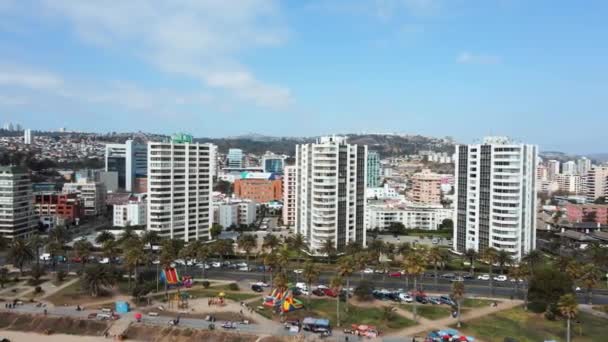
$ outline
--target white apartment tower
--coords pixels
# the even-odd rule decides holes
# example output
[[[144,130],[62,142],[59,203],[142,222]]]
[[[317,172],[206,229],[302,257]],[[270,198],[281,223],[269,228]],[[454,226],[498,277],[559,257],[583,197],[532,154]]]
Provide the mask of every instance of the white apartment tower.
[[[296,145],[296,206],[295,231],[302,234],[306,239],[311,253],[318,255],[323,244],[331,239],[339,253],[348,243],[356,241],[365,246],[366,242],[365,221],[367,165],[367,146],[348,144],[345,137],[321,137],[316,143]]]
[[[511,253],[513,258],[517,260],[536,248],[536,179],[535,174],[537,166],[538,152],[537,146],[533,145],[515,143],[504,137],[487,137],[482,144],[462,145],[456,147],[456,209],[454,215],[455,228],[453,249],[461,254],[471,248],[481,253],[488,247],[505,250]]]
[[[213,216],[211,199],[212,187],[212,178],[211,171],[214,155],[213,145],[193,143],[191,136],[181,134],[173,137],[170,142],[148,142],[148,213],[147,226],[149,230],[156,231],[161,237],[188,240],[211,240],[210,230]]]
[[[20,167],[8,166],[0,166],[0,236],[9,239],[25,237],[29,236],[37,228],[37,219],[34,211],[32,190],[32,186],[28,172],[24,169]]]
[[[24,144],[29,145],[31,145],[33,140],[32,132],[31,129],[25,129],[24,132]]]
[[[584,178],[584,189],[586,197],[587,202],[591,203],[600,197],[608,195],[608,166],[604,165],[598,165],[592,167],[587,173]]]
[[[283,187],[283,203],[282,216],[283,224],[292,227],[295,225],[296,205],[296,166],[284,166]]]

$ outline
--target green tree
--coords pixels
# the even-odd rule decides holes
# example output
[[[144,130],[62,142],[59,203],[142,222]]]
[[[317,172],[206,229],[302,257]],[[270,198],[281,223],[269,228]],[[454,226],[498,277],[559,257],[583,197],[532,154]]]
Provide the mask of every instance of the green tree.
[[[82,267],[81,269],[84,271],[85,264],[90,256],[92,255],[92,251],[93,247],[91,243],[89,241],[85,240],[79,240],[74,244],[73,249],[76,255],[76,257],[80,258],[81,263]]]
[[[214,223],[211,228],[210,231],[211,239],[214,240],[220,235],[223,229],[223,228],[221,225]]]
[[[414,281],[414,290],[418,292],[417,280],[420,275],[424,273],[426,264],[426,259],[424,253],[411,253],[404,259],[403,266],[407,276],[412,276]],[[414,305],[413,309],[414,319],[417,323],[417,301],[414,301]]]
[[[367,249],[374,257],[378,261],[376,262],[380,263],[381,255],[386,252],[386,247],[385,243],[381,240],[373,240],[372,242],[368,244]]]
[[[229,239],[220,239],[215,241],[212,245],[212,249],[216,255],[220,256],[220,260],[224,261],[224,258],[228,255],[234,254],[234,251],[233,240]]]
[[[330,282],[330,288],[337,294],[336,299],[336,307],[337,323],[337,327],[340,327],[340,305],[341,295],[343,283],[343,279],[340,275],[333,277]],[[348,293],[346,293],[346,297],[348,300]],[[309,291],[311,290],[310,288]]]
[[[282,271],[276,274],[273,280],[274,287],[282,291],[286,290],[288,286],[289,281],[287,276],[284,271],[283,273]]]
[[[498,251],[492,247],[488,247],[483,251],[482,255],[485,260],[489,265],[489,283],[490,291],[491,295],[494,295],[493,282],[493,266],[497,261],[497,257]]]
[[[257,249],[258,245],[256,236],[255,236],[251,234],[243,234],[238,238],[237,243],[238,247],[244,251],[245,252],[247,265],[249,265],[249,258],[252,250]]]
[[[202,262],[203,266],[203,278],[206,278],[206,274],[207,262],[210,257],[212,252],[211,247],[209,244],[201,243],[196,252],[196,259],[201,262]]]
[[[32,278],[33,282],[33,284],[38,285],[39,283],[40,278],[44,276],[46,273],[43,266],[39,265],[40,264],[36,264],[34,265],[33,265],[30,271],[30,274]]]
[[[35,235],[30,236],[28,240],[28,243],[31,249],[34,253],[34,257],[37,265],[39,264],[40,256],[41,249],[45,246],[46,242],[46,240],[39,235],[37,234],[33,234]]]
[[[387,230],[392,234],[395,236],[402,235],[406,235],[406,227],[400,222],[392,222],[389,226]]]
[[[302,275],[308,286],[308,297],[307,295],[308,308],[310,311],[310,301],[312,289],[312,283],[318,280],[320,272],[317,266],[311,261],[307,261],[304,265]]]
[[[586,290],[587,296],[587,302],[590,306],[592,303],[592,290],[598,285],[600,278],[600,270],[596,264],[587,264],[582,267],[581,275],[578,279],[583,286]]]
[[[129,272],[128,277],[128,288],[131,289],[131,281],[132,275],[134,280],[138,279],[137,278],[138,272],[138,265],[144,263],[146,256],[143,246],[143,244],[139,238],[132,238],[129,242],[124,245],[123,250],[124,263],[126,268]]]
[[[442,249],[437,246],[435,246],[430,249],[429,250],[427,256],[429,262],[433,265],[434,271],[434,282],[436,286],[438,282],[438,266],[446,262],[448,257],[446,251]]]
[[[117,283],[116,274],[113,268],[106,265],[92,265],[87,268],[84,273],[81,279],[81,283],[84,290],[89,292],[92,297],[96,297],[100,294],[102,289],[111,287]]]
[[[327,257],[327,263],[330,264],[331,258],[335,256],[336,252],[336,248],[333,239],[330,237],[325,240],[322,245],[320,249],[321,253],[326,255]]]
[[[274,281],[273,274],[274,270],[278,268],[279,263],[276,251],[272,251],[264,255],[263,261],[265,268],[265,272],[267,267],[268,269],[269,267],[270,271],[271,287],[273,286],[273,279]]]
[[[501,275],[502,274],[504,274],[504,267],[509,265],[511,264],[513,260],[511,254],[505,250],[499,250],[496,255],[496,261],[499,265]]]
[[[569,275],[549,265],[537,268],[531,277],[528,290],[528,296],[530,301],[531,309],[533,303],[536,311],[542,312],[550,305],[555,305],[561,296],[568,293],[571,293],[573,286],[572,280]]]
[[[360,284],[355,288],[354,293],[355,297],[356,296],[359,301],[369,301],[373,300],[373,294],[372,296],[373,286],[369,281],[365,280],[358,283]]]
[[[471,275],[474,275],[474,272],[475,268],[474,263],[478,256],[477,250],[470,248],[465,251],[464,255],[468,260],[470,264],[470,271]]]
[[[6,284],[10,281],[9,278],[9,272],[7,268],[5,267],[1,267],[0,270],[0,288],[4,288]]]
[[[8,260],[14,265],[19,268],[21,274],[23,274],[23,269],[25,264],[32,261],[34,257],[34,253],[31,248],[31,247],[24,239],[15,238],[9,248],[8,253]]]
[[[353,255],[363,250],[363,248],[360,242],[354,241],[350,241],[346,246],[344,251],[345,255]]]
[[[578,304],[574,295],[572,294],[565,294],[560,297],[557,306],[559,311],[561,315],[567,319],[567,332],[566,341],[569,342],[571,341],[571,320],[575,318],[578,313]]]
[[[460,281],[457,281],[452,283],[452,293],[451,295],[457,305],[457,327],[460,328],[461,326],[461,304],[464,297],[465,292],[465,288],[464,283]]]
[[[102,231],[96,236],[95,241],[96,243],[100,245],[104,245],[107,241],[112,241],[116,240],[114,234],[108,231]]]
[[[538,250],[532,250],[527,254],[522,257],[522,262],[526,263],[528,265],[529,269],[530,272],[533,273],[534,269],[543,263],[544,259],[542,252]]]
[[[298,269],[299,267],[300,269],[302,260],[301,259],[304,252],[308,250],[305,238],[304,237],[301,233],[298,233],[286,239],[286,241],[289,247],[296,252],[297,257]]]
[[[347,314],[349,311],[348,301],[350,288],[350,278],[355,271],[355,265],[354,260],[352,256],[347,255],[342,257],[338,261],[337,270],[340,277],[346,279],[346,295],[345,310]]]
[[[266,250],[270,252],[277,248],[280,244],[281,243],[279,239],[276,235],[268,234],[264,236],[262,245],[262,249]]]

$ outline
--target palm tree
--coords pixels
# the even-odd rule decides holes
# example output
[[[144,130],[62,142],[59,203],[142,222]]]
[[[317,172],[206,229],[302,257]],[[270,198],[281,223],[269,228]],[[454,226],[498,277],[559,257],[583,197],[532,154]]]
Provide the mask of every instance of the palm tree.
[[[6,285],[9,281],[9,273],[7,268],[3,267],[1,267],[0,270],[0,288],[4,289],[5,283]]]
[[[323,243],[320,249],[320,253],[327,255],[327,263],[330,264],[331,259],[336,253],[336,248],[333,239],[329,236]]]
[[[445,250],[442,249],[437,246],[431,248],[428,252],[427,257],[428,257],[428,261],[433,264],[434,270],[434,282],[436,286],[438,282],[438,265],[444,263],[447,258],[447,253],[446,255]]]
[[[91,252],[93,247],[91,243],[89,241],[85,240],[79,240],[74,244],[73,249],[76,254],[76,258],[77,257],[80,259],[81,263],[81,270],[83,270],[84,272],[85,264],[92,253]]]
[[[272,252],[266,254],[263,259],[264,266],[270,268],[270,272],[271,288],[273,285],[273,272],[277,267],[279,263],[278,258],[276,251],[272,251]],[[266,272],[266,267],[265,270]]]
[[[570,342],[571,338],[571,321],[578,313],[578,304],[574,295],[572,294],[566,294],[561,296],[557,304],[559,312],[567,319],[567,337],[566,341]]]
[[[233,240],[229,239],[220,239],[218,240],[217,240],[212,244],[214,253],[220,256],[220,260],[222,260],[223,261],[225,256],[233,254],[234,252]]]
[[[318,280],[320,273],[320,272],[317,266],[311,261],[307,261],[304,266],[302,274],[303,278],[306,282],[308,286],[308,294],[307,298],[308,304],[308,308],[310,311],[310,301],[312,289],[312,283]]]
[[[288,288],[288,283],[289,283],[287,275],[283,272],[278,272],[274,278],[273,280],[274,286],[277,289],[283,291]]]
[[[331,279],[330,284],[330,288],[337,294],[336,299],[336,307],[337,323],[337,327],[340,327],[340,305],[341,295],[343,280],[341,276],[336,276]],[[348,293],[346,293],[346,298],[348,298]]]
[[[350,241],[346,246],[344,250],[345,254],[348,255],[353,255],[361,251],[363,248],[361,243],[356,241]]]
[[[338,275],[341,277],[346,279],[346,288],[347,292],[346,295],[345,310],[348,314],[349,309],[348,305],[348,301],[350,288],[350,278],[355,271],[354,264],[354,260],[352,256],[347,255],[342,257],[338,261]]]
[[[95,242],[100,245],[104,245],[107,241],[111,241],[115,240],[115,238],[114,234],[113,234],[108,231],[101,231],[103,232],[99,233],[95,239]]]
[[[123,248],[124,262],[126,267],[129,271],[128,284],[128,288],[131,289],[131,274],[133,274],[134,281],[138,280],[137,279],[137,269],[139,264],[144,262],[146,256],[145,252],[143,248],[143,244],[140,239],[133,238],[129,244]]]
[[[268,234],[264,236],[262,245],[262,249],[267,250],[270,252],[276,248],[280,245],[280,241],[278,237],[276,235]]]
[[[359,272],[360,274],[361,279],[363,279],[364,272],[363,272],[369,262],[370,258],[370,254],[365,251],[360,251],[360,252],[354,255],[353,256],[354,265]]]
[[[305,238],[301,233],[298,233],[288,238],[286,242],[290,247],[292,250],[296,251],[297,259],[298,266],[296,267],[300,268],[301,262],[302,253],[308,249],[307,246]]]
[[[82,278],[82,285],[85,290],[89,292],[92,297],[96,297],[100,294],[100,290],[105,287],[110,287],[116,284],[116,279],[115,274],[111,268],[104,265],[95,265],[89,267],[86,269]]]
[[[69,231],[63,226],[57,226],[50,230],[48,236],[46,249],[51,255],[52,266],[54,270],[56,266],[56,256],[61,253],[66,253],[66,244],[71,240],[71,235]],[[69,269],[69,258],[67,258],[68,271]]]
[[[386,252],[386,247],[385,243],[381,240],[373,240],[372,242],[368,244],[367,249],[374,257],[378,261],[376,262],[380,263],[380,259],[382,254]]]
[[[246,256],[246,262],[248,266],[249,264],[249,258],[251,251],[257,248],[258,246],[257,242],[257,238],[254,235],[250,234],[243,234],[238,238],[237,243],[238,247],[244,251]]]
[[[497,258],[497,250],[492,247],[488,247],[483,251],[482,255],[486,262],[488,262],[489,266],[489,281],[490,291],[492,295],[494,294],[493,287],[493,266],[495,262],[496,264]]]
[[[289,247],[287,245],[283,245],[279,250],[277,254],[277,259],[279,267],[281,271],[284,271],[289,268],[290,267],[288,267],[291,255],[291,251]]]
[[[532,272],[533,274],[533,270],[543,261],[544,257],[541,251],[539,250],[532,250],[527,254],[522,257],[522,261],[528,264],[530,272]]]
[[[592,303],[592,289],[598,285],[600,277],[600,270],[596,264],[587,264],[582,268],[581,273],[582,274],[579,278],[579,280],[587,291],[587,301],[590,306]]]
[[[211,255],[211,247],[207,244],[203,243],[202,242],[196,251],[196,259],[202,263],[203,265],[203,278],[206,278],[207,261]]]
[[[135,238],[139,239],[139,236],[135,233],[134,229],[130,227],[126,227],[121,233],[118,238],[117,241],[122,245],[126,242],[131,240]]]
[[[451,296],[455,301],[457,305],[457,327],[460,328],[461,326],[461,309],[460,311],[462,299],[464,298],[465,290],[464,283],[460,281],[457,281],[452,283],[452,292]]]
[[[425,256],[421,253],[412,253],[407,256],[403,262],[403,266],[405,270],[407,275],[413,276],[414,282],[414,290],[418,292],[417,283],[417,279],[420,275],[424,273],[426,264]],[[417,321],[417,301],[414,301],[413,314],[414,312],[414,320]]]
[[[34,253],[36,264],[37,265],[39,265],[40,256],[40,252],[46,243],[45,239],[40,236],[41,235],[35,234],[28,239],[28,243],[30,247]]]
[[[474,275],[474,271],[475,267],[474,264],[475,260],[478,256],[477,250],[470,248],[466,250],[464,254],[467,259],[469,260],[470,266],[470,272],[473,277]]]
[[[50,230],[48,236],[49,240],[55,241],[61,243],[62,245],[65,244],[70,241],[71,235],[70,233],[65,226],[56,226],[56,227]]]
[[[119,253],[119,245],[117,241],[115,240],[106,240],[103,244],[101,249],[102,251],[102,255],[108,259],[116,257]]]
[[[598,243],[594,241],[586,250],[587,258],[592,262],[597,265],[603,265],[608,264],[608,249],[603,247]]]
[[[499,250],[496,255],[496,261],[499,265],[501,274],[504,274],[504,269],[505,265],[510,265],[512,262],[512,257],[510,253],[505,250]]]
[[[13,264],[19,268],[21,275],[23,272],[24,264],[31,261],[34,257],[34,253],[31,248],[31,247],[26,241],[22,239],[17,238],[12,241],[8,253],[8,258]]]

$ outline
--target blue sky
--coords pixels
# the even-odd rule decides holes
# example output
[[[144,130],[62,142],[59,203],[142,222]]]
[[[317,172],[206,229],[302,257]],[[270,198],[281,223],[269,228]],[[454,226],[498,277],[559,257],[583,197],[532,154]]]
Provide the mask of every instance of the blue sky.
[[[353,132],[395,132],[454,137],[461,142],[470,142],[487,134],[508,135],[522,141],[539,144],[542,149],[580,153],[607,152],[608,100],[608,21],[608,1],[439,0],[312,0],[308,1],[222,0],[138,0],[105,2],[93,0],[0,0],[0,122],[11,121],[36,129],[53,129],[64,126],[74,130],[111,131],[189,132],[197,136],[230,136],[254,132],[271,135],[310,135]]]

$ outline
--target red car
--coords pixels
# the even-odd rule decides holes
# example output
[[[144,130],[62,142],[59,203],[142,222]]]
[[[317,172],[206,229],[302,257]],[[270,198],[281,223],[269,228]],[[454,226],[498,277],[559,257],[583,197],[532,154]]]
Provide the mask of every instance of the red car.
[[[400,272],[393,272],[389,274],[389,277],[397,277],[397,278],[402,276],[402,273]]]
[[[73,257],[71,261],[74,263],[81,263],[82,261],[83,260],[79,257]]]
[[[328,296],[331,297],[337,297],[337,296],[336,292],[331,289],[327,288],[323,289],[322,288],[323,293]]]

